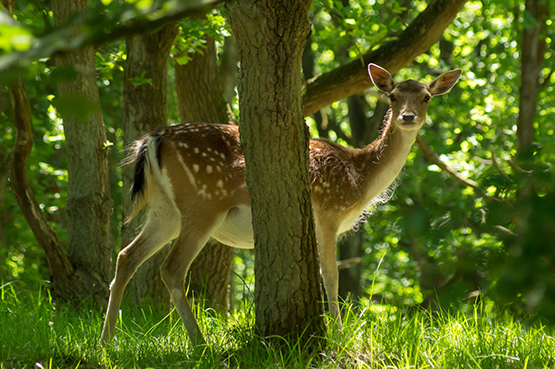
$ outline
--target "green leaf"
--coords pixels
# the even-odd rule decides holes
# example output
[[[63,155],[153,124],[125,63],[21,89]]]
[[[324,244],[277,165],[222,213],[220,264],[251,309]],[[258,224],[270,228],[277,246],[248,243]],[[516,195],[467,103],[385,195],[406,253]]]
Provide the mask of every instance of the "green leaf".
[[[33,38],[30,32],[24,28],[14,25],[9,25],[4,22],[0,21],[0,49],[7,52],[16,51],[21,51],[29,49],[31,45]]]

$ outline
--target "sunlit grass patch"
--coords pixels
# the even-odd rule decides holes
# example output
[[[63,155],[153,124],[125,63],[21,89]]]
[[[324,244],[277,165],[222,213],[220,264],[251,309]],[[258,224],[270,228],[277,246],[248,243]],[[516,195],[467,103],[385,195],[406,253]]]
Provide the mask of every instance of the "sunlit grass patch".
[[[116,334],[111,345],[102,348],[99,341],[104,316],[99,307],[85,305],[77,311],[71,306],[54,303],[45,291],[34,293],[22,289],[18,291],[17,285],[5,285],[0,292],[0,368],[268,368],[537,368],[555,368],[555,342],[553,328],[539,325],[527,325],[506,314],[498,312],[494,307],[481,305],[469,308],[467,313],[431,312],[417,309],[410,312],[384,305],[363,304],[357,307],[347,302],[343,307],[343,331],[330,329],[316,349],[307,348],[301,341],[259,337],[254,333],[254,310],[252,305],[241,306],[224,317],[210,310],[196,309],[200,326],[208,342],[206,346],[193,347],[176,312],[144,306],[140,308],[124,306],[117,325]]]

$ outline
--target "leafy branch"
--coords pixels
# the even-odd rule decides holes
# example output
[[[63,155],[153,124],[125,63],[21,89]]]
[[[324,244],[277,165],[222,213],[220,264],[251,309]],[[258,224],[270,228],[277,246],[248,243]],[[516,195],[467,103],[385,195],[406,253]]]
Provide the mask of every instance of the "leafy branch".
[[[86,46],[97,46],[123,38],[132,34],[154,30],[181,19],[206,12],[228,0],[196,0],[187,2],[181,1],[172,2],[162,10],[151,10],[147,13],[138,15],[130,20],[128,10],[122,7],[116,12],[106,12],[104,7],[83,11],[71,19],[68,23],[36,41],[29,49],[22,51],[16,51],[0,56],[0,72],[16,66],[24,66],[36,60],[50,57],[54,54],[64,54]],[[76,34],[74,28],[78,29]]]
[[[441,160],[438,154],[432,149],[424,138],[418,135],[416,141],[424,156],[429,162],[436,165],[444,172],[465,186],[471,187],[479,196],[484,198],[484,200],[489,202],[494,201],[500,202],[501,200],[495,197],[489,196],[486,191],[481,188],[478,183],[470,179],[464,177],[454,170]]]

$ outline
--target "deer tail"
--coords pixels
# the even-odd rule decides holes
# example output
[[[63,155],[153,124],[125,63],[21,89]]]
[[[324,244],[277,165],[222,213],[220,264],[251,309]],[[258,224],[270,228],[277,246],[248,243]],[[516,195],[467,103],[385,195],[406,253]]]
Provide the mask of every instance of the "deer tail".
[[[133,165],[134,169],[133,183],[130,190],[133,207],[130,216],[125,220],[125,224],[130,223],[147,203],[149,197],[150,185],[152,178],[153,172],[159,172],[160,164],[160,149],[161,137],[158,135],[148,135],[136,141],[131,148],[130,153],[124,161],[122,165]]]

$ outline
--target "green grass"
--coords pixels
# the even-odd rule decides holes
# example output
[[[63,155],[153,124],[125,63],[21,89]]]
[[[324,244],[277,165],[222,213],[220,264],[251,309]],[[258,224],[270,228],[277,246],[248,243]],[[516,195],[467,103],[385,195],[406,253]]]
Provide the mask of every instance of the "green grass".
[[[280,345],[253,335],[252,328],[254,323],[253,308],[247,306],[224,318],[205,312],[200,313],[199,322],[209,344],[205,347],[191,347],[177,314],[124,306],[113,344],[106,348],[100,347],[99,340],[103,317],[100,307],[82,306],[78,311],[68,306],[54,304],[45,292],[32,293],[6,284],[0,290],[0,368],[250,368],[555,368],[555,329],[537,325],[527,326],[507,315],[494,313],[495,309],[479,307],[469,314],[440,314],[432,318],[427,312],[419,312],[409,316],[386,307],[355,308],[348,305],[344,306],[344,334],[330,332],[324,339],[324,346],[316,352],[310,352],[296,342],[284,342]]]

